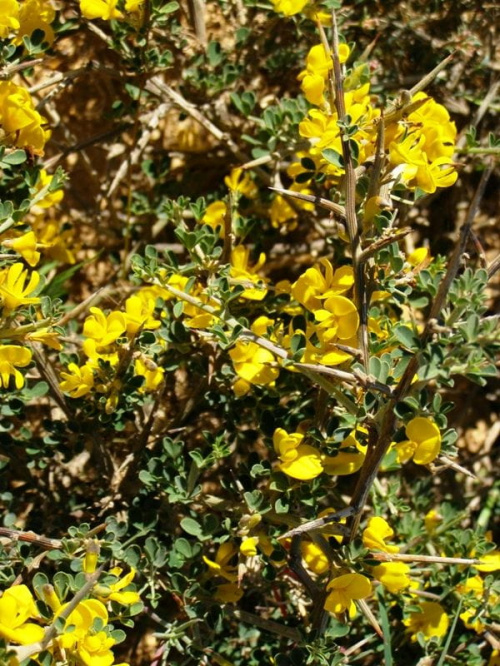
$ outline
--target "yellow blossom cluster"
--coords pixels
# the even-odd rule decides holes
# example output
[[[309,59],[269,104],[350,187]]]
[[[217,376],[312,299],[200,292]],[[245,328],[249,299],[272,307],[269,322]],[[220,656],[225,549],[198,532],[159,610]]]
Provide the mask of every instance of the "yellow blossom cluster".
[[[410,100],[410,114],[386,124],[384,148],[387,154],[387,177],[395,183],[400,181],[410,190],[418,189],[432,194],[439,187],[448,187],[456,181],[457,173],[451,159],[455,148],[456,128],[444,106],[422,92],[418,92]],[[308,180],[304,181],[304,174],[307,170],[300,161],[306,157],[314,164],[315,170],[325,174],[335,181],[344,173],[343,158],[343,131],[339,125],[339,118],[331,94],[329,83],[333,67],[332,54],[327,52],[322,43],[311,47],[306,58],[305,68],[298,76],[303,94],[312,107],[299,125],[299,135],[310,142],[310,148],[297,155],[297,159],[287,171],[291,177],[302,176],[295,184],[300,192],[307,186]],[[375,155],[380,110],[374,105],[371,95],[369,82],[362,83],[359,76],[354,75],[345,79],[344,99],[345,111],[350,126],[349,135],[350,150],[359,164],[364,163]],[[305,3],[289,1],[275,2],[275,9],[287,15],[298,13],[304,9]],[[340,43],[338,53],[340,64],[346,63],[350,56],[350,49],[346,44]],[[281,217],[275,213],[275,224]]]
[[[120,579],[121,569],[116,568],[109,571],[116,581],[105,585],[96,585],[91,592],[92,598],[84,599],[76,604],[64,621],[63,628],[47,646],[48,652],[62,656],[70,663],[77,663],[86,666],[113,666],[115,660],[111,649],[117,641],[112,637],[107,604],[112,601],[124,605],[131,605],[140,602],[140,596],[136,591],[125,589],[129,587],[135,575],[134,569]],[[35,589],[36,593],[53,615],[49,621],[41,616],[32,593],[28,587],[22,584],[6,589],[0,599],[0,636],[10,645],[29,645],[38,643],[45,637],[44,624],[56,622],[69,606],[69,602],[62,604],[52,584],[45,584]],[[115,666],[128,666],[124,663]]]
[[[29,92],[24,88],[11,81],[0,81],[0,124],[3,134],[3,142],[8,145],[26,149],[38,155],[42,155],[45,144],[50,135],[50,131],[46,128],[47,122],[35,108]]]
[[[231,359],[238,378],[232,387],[238,397],[247,394],[252,385],[263,386],[272,385],[279,375],[279,371],[275,356],[271,351],[260,346],[256,342],[239,339],[229,353]],[[267,327],[273,324],[272,320],[266,317],[259,317],[252,325],[251,330],[259,336]]]
[[[34,270],[28,278],[28,272],[22,263],[14,263],[8,268],[0,270],[0,305],[3,319],[13,317],[16,310],[26,305],[33,305],[40,303],[40,298],[32,295],[37,288],[40,281],[40,275]],[[31,350],[16,344],[0,344],[0,385],[5,389],[9,388],[11,376],[14,380],[15,387],[20,390],[24,385],[24,377],[18,368],[28,366],[32,358]],[[8,338],[8,331],[12,330],[13,338],[17,331],[7,327],[3,330]],[[29,332],[34,333],[35,329]]]
[[[30,365],[32,358],[32,349],[19,345],[23,341],[34,343],[43,343],[56,350],[62,350],[57,331],[44,322],[23,324],[22,319],[26,319],[26,306],[38,306],[41,300],[38,294],[42,286],[38,271],[29,271],[21,261],[16,261],[0,270],[0,307],[2,319],[2,339],[5,343],[0,345],[0,386],[8,390],[11,386],[11,378],[16,389],[21,389],[24,385],[24,377],[18,368],[25,368]],[[1,236],[0,244],[6,249],[14,252],[30,266],[36,266],[41,258],[40,250],[50,253],[65,250],[65,241],[55,232],[50,239],[48,227],[40,217],[34,230],[19,233],[16,226],[12,227]],[[23,114],[21,104],[28,93],[20,92],[17,107],[12,99],[5,101],[4,114],[9,107],[12,114],[10,121],[24,127],[16,132],[17,140],[22,136],[24,141],[36,141],[36,127],[30,123],[38,115]],[[61,190],[47,192],[53,177],[42,169],[34,187],[35,201],[37,193],[40,197],[37,202],[40,211],[60,201],[63,195]],[[11,90],[13,99],[17,94],[14,86]],[[74,262],[74,256],[65,256]],[[29,139],[33,131],[35,138]],[[5,85],[0,81],[0,88]]]
[[[41,256],[41,251],[48,256],[58,259],[64,263],[75,263],[75,258],[66,245],[66,240],[70,234],[60,232],[60,224],[55,221],[45,220],[43,215],[35,216],[31,224],[31,230],[20,233],[15,226],[0,237],[0,244],[5,248],[12,250],[25,260],[32,267],[39,263]],[[45,169],[40,169],[39,178],[34,189],[36,203],[33,208],[46,209],[58,203],[62,200],[64,193],[62,189],[49,191],[54,176],[48,174]]]
[[[124,19],[124,13],[118,9],[118,0],[80,0],[80,9],[84,17],[91,20],[96,19],[110,20],[115,19]],[[125,11],[132,13],[141,11],[144,4],[144,0],[125,0]]]
[[[353,356],[342,347],[357,347],[356,335],[359,324],[359,315],[353,302],[343,295],[351,289],[354,281],[352,267],[344,266],[334,270],[328,259],[321,259],[318,264],[306,270],[292,285],[281,285],[304,310],[309,319],[306,323],[306,330],[285,332],[282,322],[273,320],[265,316],[258,317],[251,326],[252,333],[279,344],[284,349],[289,349],[293,334],[298,333],[304,336],[306,344],[302,359],[303,362],[335,366],[350,361]],[[245,395],[252,384],[260,386],[272,385],[279,375],[279,363],[271,347],[264,347],[254,341],[239,339],[229,353],[238,379],[233,387],[238,395]],[[257,276],[257,271],[264,263],[265,257],[262,253],[256,266],[248,263],[249,251],[241,245],[233,250],[230,275],[235,283],[246,285],[257,284],[258,288],[249,287],[242,292],[241,299],[260,300],[265,296],[267,289],[262,287],[267,281]],[[302,311],[299,307],[294,313]]]
[[[366,456],[366,446],[358,441],[358,432],[366,432],[363,428],[359,428],[357,432],[353,431],[341,442],[337,454],[333,456],[322,454],[316,447],[304,442],[304,434],[297,432],[288,434],[283,428],[279,428],[274,431],[273,439],[274,449],[280,459],[279,469],[292,478],[303,481],[312,480],[324,472],[330,475],[337,476],[353,474],[361,468]]]
[[[389,126],[386,139],[388,145],[390,166],[394,167],[393,174],[397,174],[409,189],[419,188],[425,192],[432,193],[439,187],[447,187],[456,183],[457,173],[450,159],[455,151],[456,127],[445,108],[421,91],[412,97],[412,102],[421,102],[422,104],[418,109],[409,114],[405,120]]]
[[[62,372],[61,390],[73,398],[79,398],[88,394],[94,389],[98,393],[106,396],[106,412],[111,412],[115,409],[122,386],[120,371],[120,363],[124,358],[133,359],[134,374],[143,378],[143,383],[139,390],[144,393],[157,390],[164,380],[164,369],[156,364],[154,360],[143,354],[132,355],[129,348],[140,330],[156,330],[161,322],[154,317],[156,296],[150,288],[144,288],[125,300],[124,311],[115,310],[106,315],[99,307],[90,307],[90,314],[85,320],[83,328],[84,339],[82,350],[88,359],[82,367],[72,362],[68,366],[68,372]],[[108,363],[114,372],[110,378],[109,372],[102,366]]]
[[[44,41],[51,45],[54,41],[54,34],[51,24],[54,20],[56,15],[55,10],[50,0],[0,0],[0,38],[4,39],[10,37],[16,46],[23,43],[23,37],[30,37],[36,30],[40,30],[44,32]]]

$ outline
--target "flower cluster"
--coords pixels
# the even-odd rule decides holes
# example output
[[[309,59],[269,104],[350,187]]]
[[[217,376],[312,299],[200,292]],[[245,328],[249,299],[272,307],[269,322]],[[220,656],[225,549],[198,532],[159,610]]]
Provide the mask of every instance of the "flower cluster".
[[[389,127],[387,137],[390,164],[393,168],[393,175],[397,175],[409,189],[419,188],[425,192],[432,193],[439,187],[447,187],[456,183],[457,173],[450,160],[455,150],[456,128],[446,109],[422,92],[412,96],[412,103],[421,103],[418,109],[409,114],[405,120]]]
[[[306,330],[295,329],[285,332],[284,322],[264,316],[258,317],[251,326],[252,332],[259,336],[264,336],[289,350],[292,336],[296,334],[304,336],[305,345],[302,357],[303,362],[334,366],[349,362],[353,357],[344,347],[357,347],[356,335],[359,323],[359,317],[354,303],[344,295],[353,286],[353,275],[351,266],[344,266],[334,270],[328,259],[322,259],[317,265],[308,269],[291,285],[282,285],[284,291],[289,293],[297,305],[292,305],[287,309],[296,313],[303,312],[306,317]],[[247,393],[251,384],[262,386],[271,384],[277,379],[279,372],[277,359],[272,349],[259,346],[257,342],[238,340],[230,353],[236,373],[240,378],[234,386],[238,396]],[[240,246],[233,253],[233,261],[236,252],[237,265],[232,264],[230,275],[241,276],[240,281],[246,284],[257,281],[256,270],[265,260],[262,254],[257,267],[248,267],[248,251]],[[241,298],[260,300],[266,295],[266,289],[244,289]]]
[[[137,334],[143,330],[156,330],[160,325],[160,321],[154,317],[156,294],[149,288],[144,288],[125,300],[124,311],[115,310],[106,315],[99,307],[90,307],[91,314],[85,319],[83,328],[84,340],[82,349],[88,360],[82,366],[72,363],[68,365],[68,372],[62,372],[61,390],[73,398],[79,398],[88,394],[94,389],[105,398],[105,411],[110,414],[115,408],[118,402],[124,376],[130,365],[133,369],[133,374],[143,380],[139,390],[144,393],[157,390],[163,381],[164,371],[151,357],[138,351],[134,356],[133,348]]]
[[[47,583],[35,587],[35,593],[44,604],[49,614],[42,615],[37,607],[33,594],[26,585],[16,585],[5,590],[0,600],[0,636],[12,647],[19,645],[25,646],[39,643],[45,636],[44,625],[52,624],[65,618],[61,629],[47,646],[49,652],[72,663],[82,664],[86,666],[113,666],[115,659],[111,649],[117,642],[113,635],[113,628],[109,620],[108,604],[112,601],[118,604],[129,606],[140,603],[140,596],[135,590],[129,589],[135,574],[134,570],[120,579],[121,568],[116,568],[110,571],[109,580],[114,582],[94,586],[91,591],[91,597],[81,600],[75,605],[70,602],[62,603],[52,585]],[[69,605],[73,606],[68,615]],[[124,663],[115,666],[128,666]]]
[[[80,0],[80,9],[84,17],[91,20],[96,19],[110,20],[115,19],[124,19],[124,13],[118,9],[118,0]],[[125,11],[130,13],[139,12],[143,9],[144,0],[125,0]]]
[[[353,432],[341,442],[336,455],[327,455],[320,452],[318,448],[304,442],[304,434],[297,432],[288,434],[283,428],[279,428],[274,432],[273,439],[274,449],[280,459],[279,469],[292,478],[303,481],[312,480],[324,472],[333,476],[341,476],[356,473],[361,467],[366,457],[366,446],[358,441],[358,432],[365,431],[362,427],[357,432]]]
[[[381,113],[372,100],[369,82],[364,81],[360,68],[355,68],[346,79],[344,89],[345,118],[339,118],[330,91],[329,80],[332,76],[333,58],[321,43],[311,47],[306,58],[305,68],[298,76],[303,94],[312,107],[299,126],[299,135],[309,141],[310,148],[296,155],[297,160],[288,170],[288,174],[296,180],[297,191],[303,191],[312,179],[312,170],[327,175],[329,182],[337,182],[344,172],[342,143],[347,133],[351,153],[358,164],[364,164],[374,156]],[[457,173],[451,159],[455,148],[456,128],[445,108],[422,92],[418,92],[409,101],[409,113],[399,118],[385,120],[385,149],[387,157],[387,178],[395,183],[401,182],[407,189],[433,193],[439,187],[448,187],[456,181]],[[275,10],[292,16],[304,10],[307,3],[286,1],[275,3]],[[350,58],[350,50],[348,45],[340,42],[338,55],[341,65]],[[275,211],[273,224],[278,224],[284,216]],[[345,123],[347,118],[348,127],[343,127],[339,122]],[[283,208],[283,204],[278,200],[277,208]]]
[[[10,81],[0,81],[0,123],[4,136],[3,141],[8,145],[27,149],[35,154],[42,155],[45,144],[50,135],[50,131],[46,128],[47,122],[35,108],[30,95],[26,89]]]
[[[44,34],[44,41],[51,45],[54,41],[54,33],[51,25],[55,19],[56,13],[50,0],[3,0],[0,4],[0,38],[4,39],[10,37],[16,46],[23,43],[23,37],[31,37],[35,30],[41,30]]]

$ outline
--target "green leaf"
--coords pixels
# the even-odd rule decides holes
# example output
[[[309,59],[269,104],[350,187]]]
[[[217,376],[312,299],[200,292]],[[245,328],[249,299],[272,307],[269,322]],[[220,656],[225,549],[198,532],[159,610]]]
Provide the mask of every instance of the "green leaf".
[[[331,164],[340,168],[344,168],[344,163],[343,158],[340,153],[332,149],[326,149],[321,152],[323,157]]]
[[[391,642],[391,634],[390,625],[387,612],[385,607],[383,603],[379,603],[379,617],[384,638],[383,644],[384,646],[384,662],[385,666],[393,666],[393,662]]]
[[[4,155],[1,161],[1,165],[17,165],[21,164],[26,161],[27,157],[26,152],[21,149],[17,149],[8,154]]]
[[[158,14],[167,14],[172,13],[178,10],[179,8],[179,3],[174,0],[156,10],[160,13]]]
[[[402,325],[394,328],[394,334],[398,341],[406,348],[412,351],[416,351],[419,347],[419,338],[413,330],[407,326]]]
[[[198,536],[198,537],[203,535],[203,531],[201,525],[197,521],[189,517],[185,517],[187,518],[182,519],[180,523],[182,529],[189,534],[194,536]]]

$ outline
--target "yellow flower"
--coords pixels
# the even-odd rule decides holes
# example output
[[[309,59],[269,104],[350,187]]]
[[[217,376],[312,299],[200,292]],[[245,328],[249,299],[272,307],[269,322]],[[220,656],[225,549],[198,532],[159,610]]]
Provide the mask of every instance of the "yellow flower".
[[[9,385],[10,376],[14,376],[15,386],[18,390],[24,386],[24,376],[15,368],[27,366],[31,362],[32,354],[29,349],[15,345],[0,345],[0,385],[7,389]]]
[[[145,380],[143,384],[139,389],[139,392],[143,393],[157,390],[164,380],[164,369],[153,362],[152,360],[145,357],[146,358],[139,358],[135,360],[134,365],[135,374],[144,377]]]
[[[226,176],[224,180],[225,184],[232,192],[236,192],[250,199],[256,197],[258,190],[248,173],[244,172],[242,168],[236,168],[231,171],[230,175]]]
[[[329,71],[333,68],[333,61],[330,53],[327,54],[323,45],[319,44],[312,47],[309,52],[306,58],[306,69],[299,74],[298,78],[301,82],[302,91],[309,103],[319,106],[325,102],[323,95],[325,89]],[[350,50],[346,44],[339,44],[339,58],[341,63],[345,62],[349,56]]]
[[[431,419],[423,417],[416,417],[409,422],[406,426],[406,433],[408,440],[396,444],[394,447],[397,452],[399,463],[404,463],[412,459],[417,464],[426,465],[433,461],[439,454],[441,446],[441,435],[438,427]]]
[[[430,259],[430,252],[428,248],[424,247],[421,247],[416,249],[408,255],[406,261],[413,267],[418,267],[425,263],[428,264]]]
[[[488,666],[500,666],[500,650],[498,649],[494,649],[491,654],[488,662]]]
[[[249,263],[249,258],[250,250],[242,245],[238,245],[231,253],[231,259],[230,276],[233,282],[245,286],[249,283],[255,284],[255,287],[246,288],[240,295],[241,298],[260,301],[267,295],[267,289],[265,286],[266,280],[257,274],[264,264],[266,259],[265,253],[261,253],[256,264],[252,266]],[[257,286],[263,283],[263,286]]]
[[[38,618],[39,614],[34,599],[29,589],[24,585],[19,585],[8,588],[0,599],[0,636],[8,642],[26,645],[40,641],[44,635],[44,630],[39,626],[33,623],[26,621],[32,618]]]
[[[153,317],[153,313],[155,308],[155,299],[151,298],[139,291],[137,294],[130,297],[125,301],[125,308],[126,330],[127,334],[130,338],[134,337],[139,329],[145,329],[152,330],[156,329],[160,326],[160,322]]]
[[[257,545],[259,541],[258,537],[244,537],[241,544],[239,549],[241,554],[246,557],[255,557],[257,554]]]
[[[5,247],[11,248],[23,257],[30,266],[35,266],[39,261],[41,254],[36,250],[37,246],[37,243],[35,235],[33,231],[27,233],[22,235],[15,239],[10,239],[2,242]]]
[[[9,36],[10,33],[18,30],[20,25],[19,20],[19,5],[17,0],[0,0],[0,38],[4,39]]]
[[[40,279],[39,274],[35,271],[32,272],[28,283],[25,287],[25,284],[28,274],[22,263],[15,263],[7,269],[0,272],[0,297],[3,308],[4,314],[8,314],[22,305],[36,304],[40,302],[40,298],[28,296],[38,287]]]
[[[233,584],[238,578],[237,571],[237,567],[230,564],[231,561],[238,551],[234,544],[230,542],[225,542],[219,546],[215,556],[215,560],[211,560],[203,555],[204,562],[209,568],[211,574],[221,576]]]
[[[89,393],[94,386],[94,378],[92,366],[88,363],[81,367],[79,367],[74,363],[70,363],[68,367],[69,372],[61,372],[62,382],[60,382],[60,387],[62,391],[69,394],[73,398],[79,398]]]
[[[283,428],[279,428],[274,431],[273,440],[274,448],[280,459],[279,469],[292,478],[304,481],[311,480],[320,475],[323,471],[323,466],[321,460],[321,455],[317,449],[307,444],[302,443],[304,436],[300,433],[287,433]]]
[[[316,321],[319,322],[318,328],[323,329],[323,340],[327,342],[334,339],[345,340],[353,338],[356,334],[359,324],[359,316],[356,308],[353,302],[343,296],[333,295],[325,300],[323,308],[317,309],[314,313]]]
[[[101,360],[108,363],[114,367],[118,364],[119,360],[118,350],[108,347],[102,348],[96,340],[89,338],[83,341],[82,350],[88,358],[87,365],[91,368],[98,370],[100,367],[99,361]],[[103,388],[103,392],[107,392]]]
[[[319,327],[308,324],[306,334],[306,347],[302,361],[308,363],[318,363],[329,366],[334,366],[352,360],[352,356],[349,352],[341,350],[337,344],[338,342],[354,348],[358,347],[356,337],[344,339],[339,339],[335,334],[335,327],[329,328],[321,323]]]
[[[55,11],[51,4],[50,0],[25,0],[20,7],[20,25],[17,36],[13,41],[14,45],[19,45],[23,44],[23,36],[31,37],[35,30],[41,30],[45,33],[43,41],[50,45],[54,42],[55,36],[52,28],[50,24],[55,18]]]
[[[402,562],[386,562],[373,567],[372,571],[374,578],[378,580],[393,594],[399,592],[411,585],[411,581],[408,575],[410,571],[410,567],[406,564]]]
[[[57,594],[53,586],[49,584],[45,584],[36,590],[37,594],[42,601],[55,613],[59,611],[61,607],[61,603]]]
[[[126,0],[125,6],[125,10],[128,12],[136,12],[141,10],[145,0]]]
[[[341,444],[336,456],[324,456],[322,459],[324,470],[327,474],[336,476],[353,474],[359,470],[363,464],[366,456],[367,446],[360,443],[356,437],[357,431],[353,430]],[[358,431],[367,433],[364,428],[358,428]]]
[[[428,193],[434,193],[438,187],[448,187],[454,184],[458,178],[458,174],[454,166],[447,157],[442,156],[436,159],[432,162],[418,166],[413,176],[407,183],[409,187],[418,187]]]
[[[63,347],[59,339],[59,334],[55,331],[53,331],[47,328],[41,328],[26,335],[26,339],[33,342],[38,342],[46,345],[54,350],[59,351],[63,349]]]
[[[300,303],[310,311],[314,311],[322,307],[321,301],[331,296],[344,293],[350,289],[354,283],[353,271],[351,266],[344,266],[334,270],[329,260],[323,257],[317,265],[306,270],[297,280],[292,286],[291,292],[294,299]]]
[[[60,262],[65,263],[74,264],[76,260],[73,250],[67,247],[67,242],[73,239],[71,230],[62,230],[59,222],[53,219],[47,220],[39,217],[31,224],[37,236],[37,240],[44,249],[44,254]]]
[[[310,141],[309,155],[313,160],[320,171],[335,178],[339,177],[345,172],[342,163],[328,160],[322,155],[325,149],[334,150],[340,157],[342,153],[342,140],[336,112],[328,113],[325,109],[313,108],[308,112],[308,116],[299,123],[299,134]],[[352,136],[350,140],[356,143],[359,153],[359,161],[363,162],[374,154],[376,142],[375,121],[380,115],[380,111],[371,104],[369,89],[369,82],[357,88],[345,92],[346,111],[358,129]]]
[[[127,321],[125,316],[122,312],[114,311],[106,316],[100,308],[95,307],[91,307],[89,311],[93,314],[85,319],[83,330],[83,334],[87,337],[95,341],[97,350],[101,349],[108,346],[124,335],[127,328]]]
[[[327,590],[330,590],[324,606],[325,610],[337,614],[348,611],[349,617],[353,618],[356,614],[355,600],[363,599],[371,595],[372,587],[368,578],[363,575],[355,573],[345,574],[333,579],[327,586]]]
[[[220,238],[224,238],[224,220],[227,213],[227,205],[222,201],[218,200],[208,205],[203,216],[200,221],[201,223],[209,226],[215,230],[219,229]]]
[[[427,641],[434,637],[440,638],[446,634],[449,623],[449,617],[440,604],[435,602],[422,602],[419,604],[420,610],[412,613],[404,622],[412,634],[411,639],[414,643],[417,639],[417,634],[422,633]]]
[[[426,530],[431,534],[435,533],[436,528],[442,520],[441,515],[434,509],[430,509],[427,513],[424,518],[424,522]]]
[[[370,550],[380,550],[389,553],[395,553],[399,552],[399,547],[395,545],[390,545],[385,543],[385,539],[390,538],[394,535],[394,532],[387,522],[381,517],[375,516],[370,518],[367,527],[363,533],[363,543],[366,548]]]
[[[49,131],[43,129],[46,121],[35,109],[31,98],[27,90],[10,81],[0,81],[0,124],[5,134],[3,141],[10,145],[29,148],[36,154],[43,155],[43,148],[50,135]]]
[[[484,595],[484,584],[482,578],[478,575],[468,578],[464,584],[457,586],[456,590],[460,598],[464,600],[464,605],[469,606],[474,599],[481,600]],[[478,633],[483,633],[485,626],[476,615],[481,608],[475,608],[473,604],[471,607],[466,607],[464,611],[459,615],[467,628],[472,629]],[[487,604],[490,599],[485,599]]]
[[[412,98],[412,102],[426,99],[427,101],[415,111],[408,115],[407,122],[410,126],[413,125],[420,129],[425,140],[423,145],[423,149],[426,154],[429,161],[431,162],[440,157],[452,157],[454,150],[454,145],[457,132],[455,123],[450,120],[449,113],[443,105],[439,104],[433,99],[423,92],[418,92]]]
[[[315,543],[311,541],[301,540],[301,555],[308,569],[317,575],[321,575],[329,570],[330,566],[330,562],[322,549]]]
[[[96,620],[100,621],[100,626],[105,628],[108,623],[108,613],[103,603],[95,599],[87,599],[79,603],[66,619],[64,632],[54,640],[60,649],[64,650],[80,663],[86,666],[111,666],[114,662],[114,656],[110,648],[115,644],[115,640],[104,630],[94,631],[93,627]],[[59,614],[68,606],[66,604],[61,607]]]
[[[273,5],[275,11],[283,14],[286,16],[292,16],[302,11],[307,4],[309,0],[272,0]]]
[[[495,550],[488,553],[480,558],[482,564],[478,565],[474,565],[476,569],[482,572],[489,573],[500,570],[500,551]]]
[[[91,20],[93,19],[100,18],[106,20],[123,18],[122,12],[117,9],[118,0],[80,0],[80,9],[84,17]]]
[[[394,175],[400,176],[405,184],[411,189],[418,187],[427,193],[434,193],[438,187],[448,187],[456,182],[457,174],[454,165],[450,163],[450,159],[453,154],[456,135],[456,128],[454,123],[450,121],[449,114],[443,106],[438,104],[424,93],[420,92],[412,98],[412,102],[427,100],[420,108],[408,115],[406,121],[395,128],[389,130],[389,134],[392,138],[389,143],[389,162],[395,166]]]
[[[87,574],[91,574],[95,572],[100,552],[100,545],[98,539],[89,539],[85,545],[85,555],[83,563],[83,571]]]
[[[130,585],[135,575],[136,571],[132,568],[129,573],[121,578],[119,578],[123,570],[119,567],[115,567],[108,572],[117,578],[116,582],[96,585],[91,592],[102,602],[105,603],[109,601],[114,601],[124,605],[131,605],[140,602],[140,595],[135,591],[127,590],[123,589]]]
[[[275,358],[272,353],[253,342],[249,342],[237,341],[233,349],[229,351],[230,358],[233,362],[235,371],[239,377],[249,383],[261,386],[271,384],[279,375],[279,369],[268,365],[275,362]]]
[[[43,199],[37,202],[36,205],[45,209],[57,204],[64,198],[64,191],[61,189],[57,189],[46,193]],[[38,192],[50,185],[54,177],[54,176],[47,173],[45,169],[41,169],[39,175],[39,179],[36,185],[36,191]]]

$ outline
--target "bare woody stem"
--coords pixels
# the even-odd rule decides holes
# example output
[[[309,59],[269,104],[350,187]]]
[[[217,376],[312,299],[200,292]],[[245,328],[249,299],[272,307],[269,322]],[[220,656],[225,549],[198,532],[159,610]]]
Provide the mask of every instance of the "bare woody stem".
[[[350,542],[354,539],[358,530],[362,508],[365,504],[374,481],[378,473],[382,461],[390,446],[396,425],[395,407],[408,393],[419,365],[419,353],[417,352],[411,359],[392,397],[387,404],[378,440],[375,446],[368,456],[362,468],[351,502],[351,506],[355,512],[351,527]],[[436,296],[431,307],[430,314],[419,342],[419,348],[424,350],[432,335],[433,323],[439,315],[444,304],[451,285],[457,274],[470,233],[473,221],[477,212],[489,178],[493,170],[492,164],[483,174],[466,219],[460,233],[460,237]]]
[[[391,553],[387,553],[371,553],[370,556],[379,561],[391,561],[414,562],[434,564],[447,564],[468,565],[470,566],[482,564],[481,560],[472,558],[460,558],[448,557],[430,556],[413,554]]]
[[[369,361],[368,350],[368,308],[364,266],[361,256],[362,252],[361,243],[361,228],[356,213],[356,177],[349,135],[345,130],[345,126],[348,119],[346,111],[344,89],[343,90],[344,77],[339,56],[339,41],[336,14],[332,11],[333,45],[332,53],[334,78],[335,105],[339,123],[343,123],[340,128],[343,158],[344,162],[345,210],[346,223],[351,249],[354,277],[354,299],[360,318],[360,324],[358,332],[358,339],[362,354],[363,366],[367,371]]]

